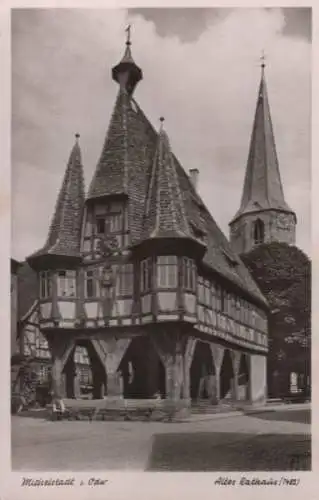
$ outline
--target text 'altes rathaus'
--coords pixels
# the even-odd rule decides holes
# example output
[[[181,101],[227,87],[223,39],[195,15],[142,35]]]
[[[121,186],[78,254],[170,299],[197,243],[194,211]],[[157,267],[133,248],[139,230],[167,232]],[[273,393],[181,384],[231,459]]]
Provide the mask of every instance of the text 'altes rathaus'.
[[[118,93],[100,158],[86,197],[78,134],[70,156],[45,246],[28,258],[28,263],[38,275],[38,294],[35,320],[50,351],[55,394],[69,399],[77,396],[74,354],[76,346],[86,347],[92,371],[93,398],[151,399],[156,394],[180,407],[187,407],[191,401],[206,393],[216,404],[223,400],[261,402],[266,398],[266,359],[268,347],[268,304],[238,255],[263,242],[280,241],[294,244],[296,216],[285,202],[278,164],[269,108],[263,65],[241,205],[230,225],[230,244],[218,227],[196,190],[197,169],[186,173],[172,152],[162,118],[159,130],[155,130],[134,98],[134,90],[143,74],[132,58],[130,42],[128,38],[124,57],[112,70],[112,76],[118,85]]]

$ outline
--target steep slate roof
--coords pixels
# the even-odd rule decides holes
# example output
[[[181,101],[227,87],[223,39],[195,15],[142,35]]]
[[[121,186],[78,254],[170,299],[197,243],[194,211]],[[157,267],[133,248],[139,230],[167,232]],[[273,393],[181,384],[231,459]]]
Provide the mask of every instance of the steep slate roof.
[[[233,221],[245,213],[254,212],[262,210],[274,209],[283,211],[293,213],[284,198],[283,188],[281,180],[274,136],[269,104],[264,69],[264,64],[262,64],[262,72],[252,133],[243,191],[240,208],[233,219]]]
[[[53,255],[70,256],[80,256],[80,239],[83,211],[85,199],[84,188],[84,179],[80,148],[77,140],[71,152],[62,184],[57,201],[47,240],[44,247],[28,258],[28,260],[40,256],[49,254]]]
[[[90,186],[87,198],[89,199],[112,194],[116,195],[123,194],[127,194],[127,178],[128,160],[127,127],[129,100],[128,94],[124,87],[120,87],[110,122],[107,134],[99,161]]]
[[[199,195],[196,191],[189,177],[175,156],[172,155],[173,162],[176,170],[178,184],[179,184],[185,212],[186,219],[189,225],[199,223],[199,228],[203,233],[207,249],[203,261],[212,269],[244,290],[252,295],[260,301],[266,303],[265,299],[245,266],[238,256],[234,253],[227,239],[217,225],[212,216]],[[160,140],[158,134],[152,126],[142,111],[138,108],[140,116],[145,128],[148,132],[148,136],[155,146],[154,151]],[[145,165],[145,170],[148,169],[150,178],[150,173],[153,166],[153,162],[149,165]],[[149,194],[145,192],[145,200]]]
[[[190,179],[170,149],[168,138],[163,130],[158,133],[153,127],[135,100],[121,89],[117,100],[103,151],[108,159],[105,163],[100,161],[92,182],[88,198],[92,198],[106,195],[124,193],[128,194],[129,222],[132,244],[139,242],[147,237],[158,237],[166,235],[197,237],[190,229],[195,228],[202,233],[207,249],[203,261],[211,268],[265,304],[265,299],[242,262],[232,250],[230,244],[217,225],[193,186]],[[99,183],[97,181],[99,171]]]
[[[180,187],[175,163],[172,155],[168,137],[162,126],[157,141],[156,149],[152,167],[146,199],[144,218],[144,238],[177,237],[192,237],[188,222],[186,217],[184,203]]]

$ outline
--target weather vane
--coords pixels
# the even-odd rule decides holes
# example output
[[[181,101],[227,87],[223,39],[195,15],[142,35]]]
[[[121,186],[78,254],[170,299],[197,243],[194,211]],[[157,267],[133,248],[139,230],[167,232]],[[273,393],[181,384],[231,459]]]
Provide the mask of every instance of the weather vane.
[[[125,30],[126,34],[127,32],[127,37],[126,44],[129,45],[131,44],[131,24],[129,24]]]

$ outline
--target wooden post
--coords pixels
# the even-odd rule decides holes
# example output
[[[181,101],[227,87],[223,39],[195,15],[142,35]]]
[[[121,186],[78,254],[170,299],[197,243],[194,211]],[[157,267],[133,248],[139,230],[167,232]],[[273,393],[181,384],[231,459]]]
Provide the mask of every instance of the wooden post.
[[[215,344],[210,344],[211,351],[212,353],[215,370],[215,388],[216,400],[216,404],[219,404],[220,400],[220,379],[221,369],[223,361],[225,348],[219,345]]]
[[[105,369],[106,377],[106,393],[108,397],[123,397],[123,383],[121,375],[118,371],[121,362],[129,346],[131,339],[129,338],[117,339],[114,337],[110,337],[106,339],[96,339],[92,340],[92,344]]]
[[[189,337],[186,344],[184,358],[184,375],[183,394],[183,398],[188,399],[190,399],[191,396],[190,391],[191,380],[190,375],[190,370],[195,350],[197,339],[193,337]]]
[[[55,336],[48,341],[50,348],[52,356],[53,363],[52,364],[52,388],[55,396],[61,398],[65,397],[65,386],[63,374],[63,370],[66,363],[70,355],[74,348],[75,342],[70,336],[61,338],[60,336]]]
[[[238,379],[240,365],[241,353],[238,351],[232,351],[234,350],[230,351],[231,355],[233,370],[234,377],[233,378],[232,393],[233,391],[233,399],[238,402],[239,398]]]

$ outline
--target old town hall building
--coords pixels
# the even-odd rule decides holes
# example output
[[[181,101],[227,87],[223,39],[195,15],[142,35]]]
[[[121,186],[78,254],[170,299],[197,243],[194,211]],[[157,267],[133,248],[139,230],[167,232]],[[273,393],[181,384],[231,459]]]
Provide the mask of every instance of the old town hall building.
[[[22,332],[37,331],[46,347],[52,363],[52,376],[55,393],[68,399],[80,396],[74,352],[79,348],[85,351],[91,374],[94,399],[102,398],[149,399],[155,396],[187,406],[191,400],[208,399],[214,404],[224,401],[264,402],[266,395],[267,318],[268,308],[266,301],[238,255],[258,243],[275,238],[289,242],[294,240],[295,216],[284,201],[272,131],[263,68],[241,206],[231,223],[231,244],[225,237],[196,190],[196,168],[187,174],[172,151],[162,118],[156,131],[134,98],[134,89],[142,78],[142,71],[133,60],[129,39],[123,58],[112,70],[112,76],[118,86],[116,101],[98,164],[85,196],[84,173],[78,134],[70,155],[45,245],[26,259],[37,281],[33,303],[21,326]]]

